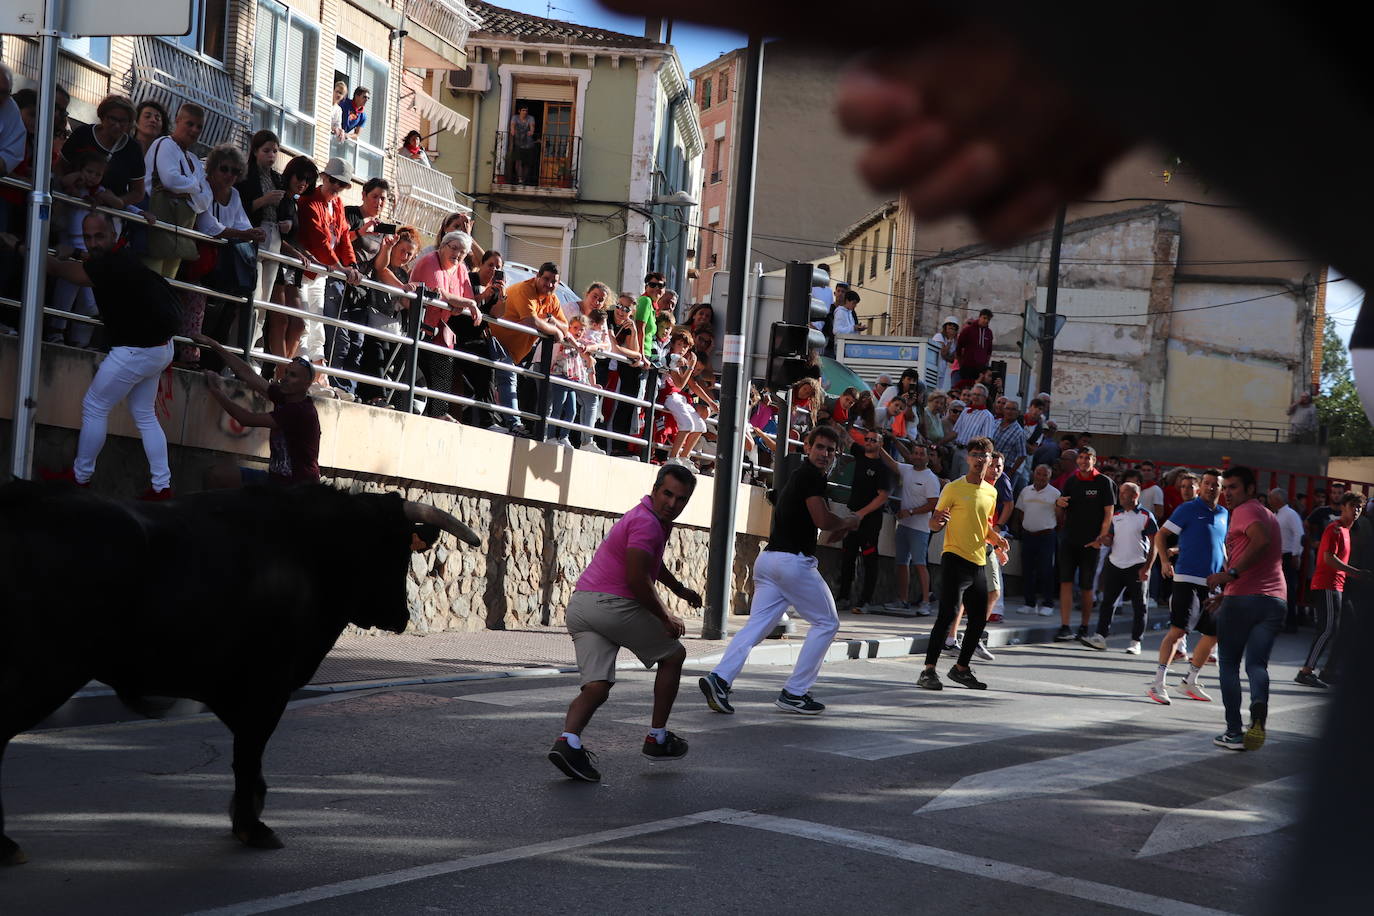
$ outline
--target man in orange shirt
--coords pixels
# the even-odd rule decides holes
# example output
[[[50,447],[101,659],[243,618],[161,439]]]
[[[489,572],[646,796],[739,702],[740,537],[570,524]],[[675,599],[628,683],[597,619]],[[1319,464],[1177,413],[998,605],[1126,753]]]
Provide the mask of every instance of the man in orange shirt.
[[[559,268],[554,262],[545,262],[534,277],[507,288],[505,298],[494,306],[490,317],[524,325],[570,347],[581,349],[570,333],[558,299],[554,291],[559,278]],[[537,339],[536,335],[510,329],[493,322],[491,328],[493,338],[508,355],[500,361],[518,365],[529,355]],[[498,404],[508,408],[518,408],[516,377],[512,371],[497,370],[492,374]],[[504,421],[513,435],[527,435],[519,416],[507,414]]]

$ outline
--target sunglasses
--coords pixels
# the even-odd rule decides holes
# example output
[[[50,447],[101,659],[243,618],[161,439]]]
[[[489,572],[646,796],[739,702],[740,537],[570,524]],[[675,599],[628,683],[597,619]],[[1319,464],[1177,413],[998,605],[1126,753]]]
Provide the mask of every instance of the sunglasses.
[[[650,282],[646,284],[646,288],[660,289],[664,288],[666,284],[661,282]]]
[[[629,312],[630,308],[628,306],[620,305],[616,305],[615,308],[616,311]]]
[[[222,173],[231,174],[237,176],[242,174],[243,170],[237,166],[227,165],[222,165],[218,167],[218,171]]]

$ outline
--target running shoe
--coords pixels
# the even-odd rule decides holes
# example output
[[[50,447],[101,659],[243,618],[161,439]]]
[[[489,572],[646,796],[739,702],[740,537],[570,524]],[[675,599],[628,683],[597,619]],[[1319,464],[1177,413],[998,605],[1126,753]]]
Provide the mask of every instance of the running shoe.
[[[721,678],[713,672],[699,679],[698,684],[707,701],[709,707],[714,711],[725,714],[733,714],[734,710],[728,698],[732,688]]]
[[[1022,606],[1019,613],[1026,616],[1033,616],[1037,614],[1037,607],[1028,604]]]
[[[1213,699],[1198,683],[1184,679],[1182,686],[1184,693],[1194,700],[1209,702]]]
[[[970,668],[961,671],[957,666],[952,666],[946,674],[951,680],[969,689],[980,690],[986,690],[987,684],[977,679]]]
[[[581,450],[596,454],[604,455],[607,453],[597,445],[594,440],[589,438],[585,441],[581,447]]]
[[[1141,654],[1141,641],[1137,640],[1132,640],[1124,651],[1127,654],[1137,655]]]
[[[1206,660],[1205,664],[1218,664],[1218,658],[1214,649],[1209,655]]]
[[[916,682],[916,686],[921,689],[934,690],[943,690],[943,684],[937,673],[934,669],[924,669]]]
[[[1188,657],[1183,647],[1176,646],[1170,662],[1188,659]]]
[[[995,656],[981,640],[975,643],[973,654],[983,661],[995,661]]]
[[[915,615],[919,617],[927,617],[932,616],[933,612],[928,603],[922,603],[915,608],[914,611]]]
[[[1238,732],[1227,732],[1223,734],[1216,736],[1213,740],[1214,745],[1225,749],[1239,751],[1244,751],[1246,748],[1244,741],[1244,736]]]
[[[1308,673],[1299,672],[1295,677],[1295,682],[1301,685],[1317,688],[1328,688],[1329,685],[1315,674],[1310,672]]]
[[[1266,737],[1265,728],[1267,717],[1267,703],[1258,701],[1251,704],[1251,723],[1250,727],[1243,736],[1243,744],[1246,751],[1256,751],[1263,745]]]
[[[813,699],[809,693],[798,696],[790,693],[783,689],[775,701],[775,705],[782,709],[806,715],[817,715],[824,711],[825,706]]]
[[[1074,634],[1071,628],[1067,625],[1062,625],[1059,629],[1055,636],[1055,641],[1072,641],[1074,638]]]
[[[910,603],[905,601],[892,601],[883,605],[883,610],[904,614],[909,614],[912,610]]]
[[[951,641],[946,641],[943,650],[945,653],[957,654],[961,651],[962,645],[962,638],[957,638]]]
[[[989,615],[988,620],[989,623],[1000,623],[1004,621],[1004,617],[1001,613],[997,613]]]
[[[1081,642],[1087,639],[1089,635],[1089,631],[1087,625],[1081,625],[1078,629],[1074,637]]]
[[[1105,637],[1099,634],[1093,634],[1085,638],[1080,637],[1080,641],[1085,645],[1091,648],[1101,651],[1105,651],[1107,647],[1107,642]]]
[[[1147,696],[1153,701],[1162,705],[1171,705],[1171,700],[1166,687],[1161,684],[1152,684],[1147,692]]]
[[[559,736],[548,754],[548,758],[561,771],[570,778],[593,783],[599,782],[601,775],[593,764],[596,755],[584,748],[572,748],[565,736]]]
[[[665,760],[680,759],[688,753],[688,742],[668,730],[664,743],[660,744],[650,735],[646,736],[642,752],[645,757],[654,760]]]
[[[1039,616],[1046,617],[1051,617],[1054,613],[1053,606],[1041,606],[1038,610]]]

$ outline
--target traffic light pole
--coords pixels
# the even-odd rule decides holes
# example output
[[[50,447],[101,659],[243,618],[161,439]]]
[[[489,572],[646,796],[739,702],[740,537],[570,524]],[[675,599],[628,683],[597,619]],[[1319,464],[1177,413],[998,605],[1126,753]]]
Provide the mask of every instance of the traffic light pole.
[[[1058,289],[1059,283],[1059,268],[1064,226],[1066,215],[1066,205],[1061,205],[1056,215],[1052,238],[1046,298],[1046,309],[1041,321],[1042,353],[1039,380],[1040,384],[1039,391],[1052,393],[1052,378]]]
[[[738,86],[738,102],[741,113],[735,167],[729,286],[726,308],[717,449],[707,581],[702,636],[706,639],[723,639],[732,591],[736,507],[740,481],[741,447],[740,435],[743,376],[749,349],[743,334],[751,246],[759,99],[762,70],[762,37],[751,36]]]

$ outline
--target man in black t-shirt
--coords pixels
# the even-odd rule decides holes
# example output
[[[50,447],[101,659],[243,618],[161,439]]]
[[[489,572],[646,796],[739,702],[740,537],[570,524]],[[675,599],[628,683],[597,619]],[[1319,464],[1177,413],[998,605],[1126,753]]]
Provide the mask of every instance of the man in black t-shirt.
[[[180,323],[179,304],[168,282],[152,271],[119,242],[110,217],[96,211],[85,216],[82,223],[87,260],[81,261],[49,256],[45,260],[46,271],[77,286],[91,287],[110,347],[82,401],[82,423],[72,475],[77,485],[88,486],[106,437],[109,414],[120,401],[125,401],[141,435],[150,470],[151,485],[141,498],[159,500],[172,497],[166,437],[157,419],[155,405],[159,377],[170,363],[173,353],[171,338]],[[3,242],[15,247],[13,236],[6,236]]]
[[[879,535],[881,530],[884,507],[891,489],[888,470],[882,458],[882,437],[880,431],[857,428],[850,431],[852,443],[850,452],[854,459],[854,472],[847,506],[860,520],[858,528],[844,537],[837,606],[849,605],[853,613],[860,615],[871,601],[877,576]],[[863,585],[857,601],[849,600],[857,559],[861,554],[863,558]]]
[[[729,701],[731,685],[755,646],[771,633],[790,606],[811,625],[792,674],[774,703],[781,709],[816,716],[826,708],[809,694],[838,625],[835,603],[814,559],[818,530],[848,532],[858,527],[857,517],[841,518],[831,512],[826,501],[827,473],[838,450],[840,433],[831,427],[821,426],[809,432],[804,450],[805,460],[792,472],[776,499],[769,540],[753,566],[754,592],[748,621],[734,637],[714,670],[698,682],[710,708],[729,715],[735,711]]]
[[[1061,627],[1055,637],[1059,642],[1076,639],[1070,625],[1075,580],[1080,591],[1081,625],[1076,638],[1086,638],[1092,611],[1094,583],[1098,567],[1099,552],[1110,532],[1117,490],[1111,478],[1096,471],[1096,450],[1086,445],[1080,448],[1076,457],[1077,471],[1065,481],[1056,504],[1060,524],[1059,567],[1061,590]]]

